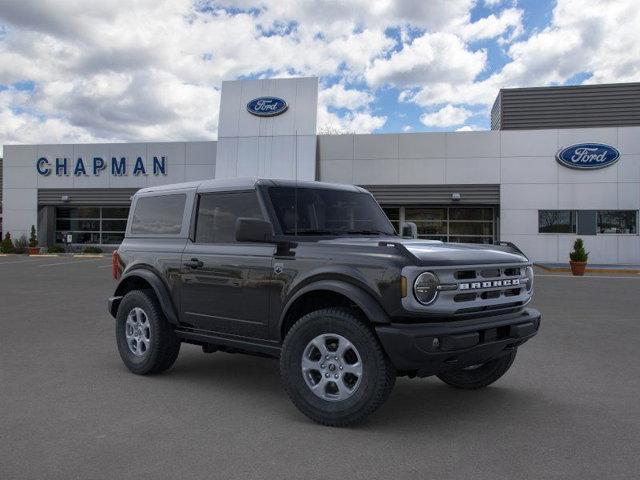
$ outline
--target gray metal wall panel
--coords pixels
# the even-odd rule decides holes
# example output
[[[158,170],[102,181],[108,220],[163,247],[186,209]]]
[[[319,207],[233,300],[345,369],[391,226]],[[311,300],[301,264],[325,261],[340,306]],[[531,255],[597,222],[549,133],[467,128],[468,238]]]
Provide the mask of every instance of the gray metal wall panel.
[[[578,210],[577,217],[577,235],[597,235],[597,210]]]
[[[500,205],[500,185],[362,185],[366,189],[372,193],[378,202],[385,205],[408,205],[413,204],[454,205],[462,204],[467,205]],[[460,193],[460,200],[452,200],[452,193]]]
[[[131,201],[131,197],[139,189],[133,188],[111,188],[97,189],[38,189],[38,205],[77,205],[75,206],[88,205],[112,206],[119,205],[130,205]],[[63,196],[68,196],[70,200],[66,201],[61,200]]]
[[[587,85],[564,87],[542,87],[515,89],[503,89],[499,93],[491,113],[491,128],[495,130],[554,128],[569,128],[615,126],[631,126],[640,125],[640,83]]]

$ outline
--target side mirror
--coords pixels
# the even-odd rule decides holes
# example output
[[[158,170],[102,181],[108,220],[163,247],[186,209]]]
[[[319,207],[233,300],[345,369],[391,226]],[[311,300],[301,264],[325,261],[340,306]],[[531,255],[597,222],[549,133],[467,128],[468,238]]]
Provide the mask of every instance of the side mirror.
[[[401,231],[401,236],[403,237],[415,239],[418,238],[417,231],[417,226],[415,223],[411,222],[405,222],[402,224]]]
[[[273,229],[271,223],[262,219],[252,218],[241,218],[236,219],[236,240],[239,242],[248,242],[271,243],[273,242]]]

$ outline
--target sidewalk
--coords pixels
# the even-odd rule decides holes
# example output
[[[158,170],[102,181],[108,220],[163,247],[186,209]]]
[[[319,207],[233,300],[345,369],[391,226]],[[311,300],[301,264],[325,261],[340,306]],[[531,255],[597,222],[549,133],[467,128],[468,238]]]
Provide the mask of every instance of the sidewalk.
[[[587,264],[586,273],[608,273],[631,274],[640,274],[640,264]],[[534,265],[544,270],[551,272],[571,272],[570,267],[568,263],[536,263]]]

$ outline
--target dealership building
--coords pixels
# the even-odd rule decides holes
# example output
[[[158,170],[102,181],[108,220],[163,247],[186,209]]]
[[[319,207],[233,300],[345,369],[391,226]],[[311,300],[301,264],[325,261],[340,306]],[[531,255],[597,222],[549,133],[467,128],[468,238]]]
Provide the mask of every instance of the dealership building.
[[[116,245],[122,240],[132,194],[142,187],[209,178],[266,177],[348,183],[364,186],[375,196],[397,229],[405,222],[415,222],[419,237],[445,241],[490,243],[498,240],[514,242],[536,262],[566,262],[574,240],[583,237],[592,263],[640,264],[640,238],[638,234],[638,212],[640,208],[640,83],[512,89],[500,90],[492,110],[490,131],[468,132],[316,135],[318,78],[291,78],[223,82],[217,141],[140,143],[5,145],[0,170],[2,186],[2,230],[17,238],[36,226],[42,247],[69,240],[74,244]]]

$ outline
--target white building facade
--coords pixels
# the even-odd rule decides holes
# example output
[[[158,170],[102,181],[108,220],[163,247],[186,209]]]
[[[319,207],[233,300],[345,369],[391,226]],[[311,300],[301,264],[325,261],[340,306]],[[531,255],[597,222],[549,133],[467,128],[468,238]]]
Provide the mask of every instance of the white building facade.
[[[200,179],[254,176],[351,183],[367,187],[376,197],[396,226],[408,221],[417,224],[419,236],[446,241],[491,243],[498,240],[514,242],[536,262],[566,262],[575,237],[583,238],[592,263],[621,264],[640,264],[640,238],[638,234],[638,211],[640,207],[640,126],[505,130],[474,132],[420,133],[354,135],[316,135],[318,82],[316,78],[261,80],[223,82],[218,142],[49,145],[4,145],[2,230],[15,237],[28,234],[32,224],[37,227],[40,243],[45,246],[71,239],[73,244],[117,245],[122,238],[131,195],[140,187]],[[558,161],[558,153],[568,147],[596,145],[618,154],[595,168],[573,168]]]

